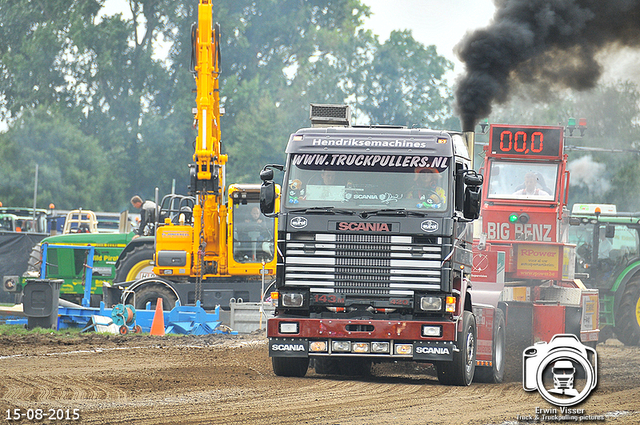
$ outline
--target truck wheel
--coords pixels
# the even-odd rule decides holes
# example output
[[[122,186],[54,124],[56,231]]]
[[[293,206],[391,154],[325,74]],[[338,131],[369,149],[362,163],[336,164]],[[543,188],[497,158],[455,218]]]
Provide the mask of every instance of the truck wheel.
[[[120,262],[119,266],[116,271],[114,282],[124,282],[133,281],[145,277],[153,276],[153,270],[152,261],[154,253],[154,246],[151,244],[147,245],[141,245],[134,248],[123,256]]]
[[[309,365],[309,358],[291,357],[272,357],[272,365],[275,375],[287,377],[304,377]]]
[[[437,376],[440,383],[446,385],[450,385],[467,386],[472,382],[474,374],[476,361],[476,343],[477,331],[475,319],[472,313],[468,311],[463,311],[463,325],[462,332],[458,334],[458,340],[456,344],[458,351],[454,351],[452,361],[445,361],[436,363]]]
[[[492,366],[486,367],[476,367],[474,378],[474,382],[493,383],[500,383],[504,380],[505,366],[506,332],[504,314],[500,308],[495,309],[492,348]]]
[[[626,345],[637,345],[640,341],[640,275],[636,275],[628,283],[622,296],[620,304],[617,309],[616,314],[616,323],[615,332],[618,339]]]
[[[143,285],[138,289],[135,290],[135,309],[140,310],[145,310],[147,302],[151,304],[151,310],[155,310],[158,298],[162,298],[162,306],[164,311],[171,311],[175,306],[177,299],[174,293],[169,289],[158,284],[151,283],[147,285]],[[126,301],[130,303],[133,299],[129,298]]]

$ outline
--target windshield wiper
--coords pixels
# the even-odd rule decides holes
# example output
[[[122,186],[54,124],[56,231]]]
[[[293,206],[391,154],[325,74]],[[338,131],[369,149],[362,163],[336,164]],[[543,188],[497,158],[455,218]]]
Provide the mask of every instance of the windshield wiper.
[[[334,207],[309,207],[311,208],[306,208],[288,211],[291,213],[301,213],[322,214],[346,214],[351,215],[355,214],[354,211],[345,209],[337,209]]]
[[[425,217],[426,213],[419,212],[405,209],[406,208],[399,208],[395,209],[385,209],[366,211],[361,212],[360,216],[364,218],[375,215],[384,216],[410,216]]]

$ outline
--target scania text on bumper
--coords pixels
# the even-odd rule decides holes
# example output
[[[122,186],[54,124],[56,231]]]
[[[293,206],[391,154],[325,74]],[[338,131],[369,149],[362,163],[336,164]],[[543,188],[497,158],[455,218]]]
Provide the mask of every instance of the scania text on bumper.
[[[275,318],[268,321],[269,353],[271,357],[343,356],[394,357],[409,358],[422,361],[451,361],[455,347],[456,321],[372,321],[368,320],[328,319],[313,320],[296,318],[288,319]],[[284,329],[297,329],[297,335],[286,336],[280,332]],[[437,337],[429,336],[435,334],[434,329],[439,331]]]

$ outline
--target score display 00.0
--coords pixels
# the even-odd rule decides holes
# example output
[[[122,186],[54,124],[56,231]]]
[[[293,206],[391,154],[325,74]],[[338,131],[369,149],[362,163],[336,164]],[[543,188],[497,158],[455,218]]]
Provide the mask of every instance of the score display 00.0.
[[[563,131],[562,127],[544,127],[510,126],[492,125],[490,139],[490,149],[493,154],[503,154],[507,156],[514,156],[557,157],[562,154],[561,149],[562,145]]]

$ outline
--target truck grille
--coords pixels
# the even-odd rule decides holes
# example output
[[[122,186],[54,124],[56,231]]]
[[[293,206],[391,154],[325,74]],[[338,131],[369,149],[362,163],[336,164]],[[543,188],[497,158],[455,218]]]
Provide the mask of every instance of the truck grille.
[[[412,236],[348,234],[287,234],[284,285],[311,287],[311,292],[324,293],[383,295],[413,295],[414,290],[439,289],[440,285],[442,254],[441,239],[431,244],[420,244],[412,243]]]

